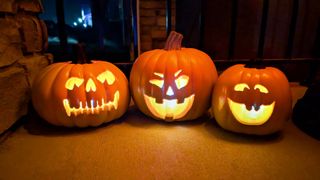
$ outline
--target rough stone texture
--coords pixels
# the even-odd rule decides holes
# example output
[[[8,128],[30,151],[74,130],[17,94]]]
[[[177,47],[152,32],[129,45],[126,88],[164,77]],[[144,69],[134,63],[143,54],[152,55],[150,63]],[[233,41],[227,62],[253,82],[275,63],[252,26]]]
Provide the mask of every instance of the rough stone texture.
[[[166,40],[166,1],[164,0],[140,0],[140,11],[139,9],[140,17],[140,32],[141,52],[144,52],[153,49],[158,48],[162,48],[164,47],[160,45],[164,45]],[[175,0],[173,0],[171,5],[172,7],[172,18],[171,16],[172,24],[172,30],[176,29],[175,28]]]
[[[16,63],[8,67],[0,68],[0,92],[1,96],[0,107],[0,134],[2,133],[21,117],[27,114],[27,106],[31,96],[30,93],[30,89],[34,78],[40,70],[48,65],[52,60],[52,56],[48,55],[32,55],[21,59]]]
[[[53,62],[53,56],[50,54],[45,54],[43,55],[32,55],[26,56],[22,59],[17,62],[19,63],[17,64],[22,65],[26,72],[26,76],[29,83],[32,87],[32,83],[35,77],[38,73],[39,71]]]
[[[39,19],[36,17],[30,15],[26,15],[22,14],[23,15],[17,15],[17,20],[21,25],[22,32],[21,35],[23,42],[23,51],[26,53],[39,52],[43,51],[44,47],[45,40],[43,39],[47,39],[47,37],[43,37],[44,33],[43,32],[43,27]]]
[[[15,0],[0,0],[0,12],[6,12],[13,13],[17,11],[15,3]]]
[[[0,92],[1,96],[0,101],[0,134],[12,126],[18,119],[27,114],[27,106],[31,96],[30,91],[33,79],[40,70],[52,62],[52,56],[42,53],[47,49],[48,43],[47,36],[48,38],[47,29],[45,23],[37,17],[37,14],[43,11],[42,5],[40,0],[0,0],[0,84]]]
[[[11,66],[5,69],[1,69],[0,78],[0,92],[1,96],[0,107],[0,134],[9,127],[17,120],[22,116],[27,114],[27,104],[29,99],[28,94],[28,88],[29,86],[25,74],[25,70],[21,67],[13,67]]]
[[[16,1],[18,8],[19,9],[30,12],[37,12],[35,13],[43,12],[43,7],[41,3],[41,0],[16,0]]]
[[[14,14],[18,12],[18,9],[21,10],[29,12],[38,13],[43,12],[43,7],[41,3],[41,0],[0,0],[0,12],[12,13]]]
[[[20,27],[15,19],[11,17],[7,17],[5,18],[1,18],[0,21],[0,67],[7,66],[12,64],[23,57],[23,55],[21,49],[21,40],[19,30]]]

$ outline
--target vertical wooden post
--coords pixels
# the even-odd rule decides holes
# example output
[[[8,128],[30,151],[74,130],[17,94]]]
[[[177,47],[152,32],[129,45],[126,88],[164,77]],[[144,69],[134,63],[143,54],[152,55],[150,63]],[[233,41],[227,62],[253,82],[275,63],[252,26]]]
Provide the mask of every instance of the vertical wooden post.
[[[171,0],[166,0],[166,32],[168,37],[170,33],[172,28],[172,24],[171,19],[172,15],[171,8]]]
[[[56,7],[57,21],[59,34],[60,44],[61,53],[65,53],[64,52],[67,48],[67,35],[65,29],[66,29],[65,26],[64,11],[64,7],[63,0],[56,0]]]
[[[299,0],[293,0],[293,3],[292,12],[290,25],[288,38],[288,42],[285,56],[286,58],[290,58],[292,57],[292,53],[294,40],[296,29],[297,20],[298,16],[299,6]]]
[[[269,0],[264,0],[263,3],[262,15],[261,20],[260,32],[259,39],[258,47],[257,58],[261,59],[262,57],[263,59],[264,50],[265,38],[267,26],[268,16],[269,4]]]
[[[231,16],[230,34],[229,38],[228,59],[233,59],[234,57],[235,42],[236,34],[237,24],[238,6],[238,1],[236,0],[232,0],[231,13],[232,13]]]

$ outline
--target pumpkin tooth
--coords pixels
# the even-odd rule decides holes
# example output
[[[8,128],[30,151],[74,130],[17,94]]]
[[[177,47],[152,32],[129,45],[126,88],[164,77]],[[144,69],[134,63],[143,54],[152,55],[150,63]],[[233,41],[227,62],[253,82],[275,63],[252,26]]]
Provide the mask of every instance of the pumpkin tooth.
[[[184,103],[185,99],[186,98],[179,98],[181,99],[177,99],[177,104],[179,104]]]
[[[101,106],[100,106],[103,111],[104,111],[105,102],[104,104],[104,98],[102,98],[101,102],[102,102]]]
[[[94,112],[98,114],[100,112],[100,108],[99,103],[97,100],[96,103],[95,111],[97,112]]]
[[[91,107],[91,113],[94,114],[94,100],[92,100],[90,101]]]
[[[190,96],[185,98],[185,102],[183,104],[179,104],[177,103],[177,99],[165,99],[164,98],[163,103],[157,103],[155,99],[155,98],[144,95],[144,98],[149,110],[150,110],[152,114],[160,118],[165,119],[168,121],[175,119],[178,119],[182,117],[187,113],[188,113],[192,106],[194,99],[194,94]]]
[[[161,98],[155,98],[155,102],[159,104],[162,104],[163,103],[163,99]]]
[[[70,106],[69,103],[68,99],[64,99],[63,102],[64,107],[67,114],[67,116],[71,116]]]
[[[115,109],[119,108],[118,107],[119,95],[119,91],[117,91],[114,96],[114,99],[112,103]]]
[[[79,104],[80,104],[80,108],[79,106],[80,110],[80,113],[83,114],[83,110],[82,103],[81,100]]]
[[[70,103],[68,99],[64,99],[63,102],[64,107],[67,115],[68,116],[70,117],[72,113],[76,116],[80,114],[86,113],[87,114],[99,114],[100,111],[108,110],[109,111],[114,107],[115,111],[118,107],[119,98],[120,94],[119,91],[116,91],[115,95],[114,93],[114,98],[112,101],[106,102],[104,98],[101,99],[101,105],[99,105],[99,100],[95,101],[92,99],[88,104],[87,100],[85,103],[85,107],[83,107],[84,104],[81,100],[79,103],[79,108],[75,107],[70,107]]]
[[[86,104],[85,109],[87,114],[89,114],[89,109],[87,101]]]

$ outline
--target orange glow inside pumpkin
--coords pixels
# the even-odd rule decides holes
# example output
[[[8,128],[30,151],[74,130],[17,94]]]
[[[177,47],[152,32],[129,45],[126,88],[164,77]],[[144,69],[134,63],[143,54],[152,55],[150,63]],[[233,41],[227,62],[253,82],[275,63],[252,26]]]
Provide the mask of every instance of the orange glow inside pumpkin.
[[[229,107],[232,113],[236,120],[242,124],[249,125],[261,125],[267,122],[268,120],[271,116],[273,112],[275,104],[275,101],[268,105],[260,105],[257,111],[253,105],[251,108],[251,110],[247,110],[246,105],[242,103],[235,102],[228,97],[227,99],[228,101]],[[245,88],[250,89],[250,87],[245,83],[239,83],[234,86],[234,91],[242,92]],[[265,94],[269,93],[268,89],[264,86],[260,84],[256,84],[254,87],[255,91],[257,88],[261,93],[265,93]]]
[[[120,98],[120,94],[118,90],[114,94],[114,99],[107,102],[103,97],[99,100],[92,100],[94,99],[89,100],[89,104],[87,101],[83,102],[79,101],[79,107],[71,107],[68,99],[63,99],[63,105],[66,113],[69,118],[72,114],[76,116],[80,114],[98,114],[102,111],[106,111],[105,110],[109,111],[113,108],[116,110],[118,107],[118,103]],[[115,81],[115,77],[113,73],[107,70],[97,75],[97,80],[103,84],[103,83],[107,82],[108,85],[112,85]],[[83,78],[75,77],[71,77],[66,81],[65,86],[65,88],[71,91],[75,88],[75,86],[79,87],[83,84],[84,80]],[[86,81],[85,90],[87,93],[92,92],[96,92],[97,89],[94,81],[90,78]]]
[[[178,104],[178,99],[162,99],[162,103],[160,103],[156,102],[156,98],[144,94],[144,99],[147,106],[151,113],[155,116],[159,118],[164,119],[168,118],[177,119],[181,118],[187,114],[191,108],[193,104],[195,95],[193,94],[183,99],[183,102],[179,103]],[[185,75],[180,75],[182,71],[181,69],[174,73],[175,81],[174,79],[175,85],[179,90],[187,86],[189,82],[189,76]],[[152,74],[162,79],[153,79],[149,80],[149,83],[158,87],[161,89],[163,89],[165,81],[164,78],[164,74],[156,72]],[[166,95],[171,97],[175,95],[175,91],[174,93],[172,86],[168,86],[167,90],[165,92]]]

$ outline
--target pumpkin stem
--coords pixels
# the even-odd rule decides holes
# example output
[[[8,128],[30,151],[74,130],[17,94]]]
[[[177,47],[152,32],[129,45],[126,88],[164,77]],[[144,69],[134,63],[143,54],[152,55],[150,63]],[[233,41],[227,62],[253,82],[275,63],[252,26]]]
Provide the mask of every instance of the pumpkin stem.
[[[164,49],[167,50],[180,50],[181,48],[182,38],[183,40],[183,35],[174,31],[171,31],[166,41],[166,43]]]
[[[76,64],[80,64],[91,63],[90,60],[87,59],[85,52],[85,44],[83,43],[78,43],[73,46],[73,51],[75,55],[76,53],[76,59],[74,59],[73,58],[72,63]]]

